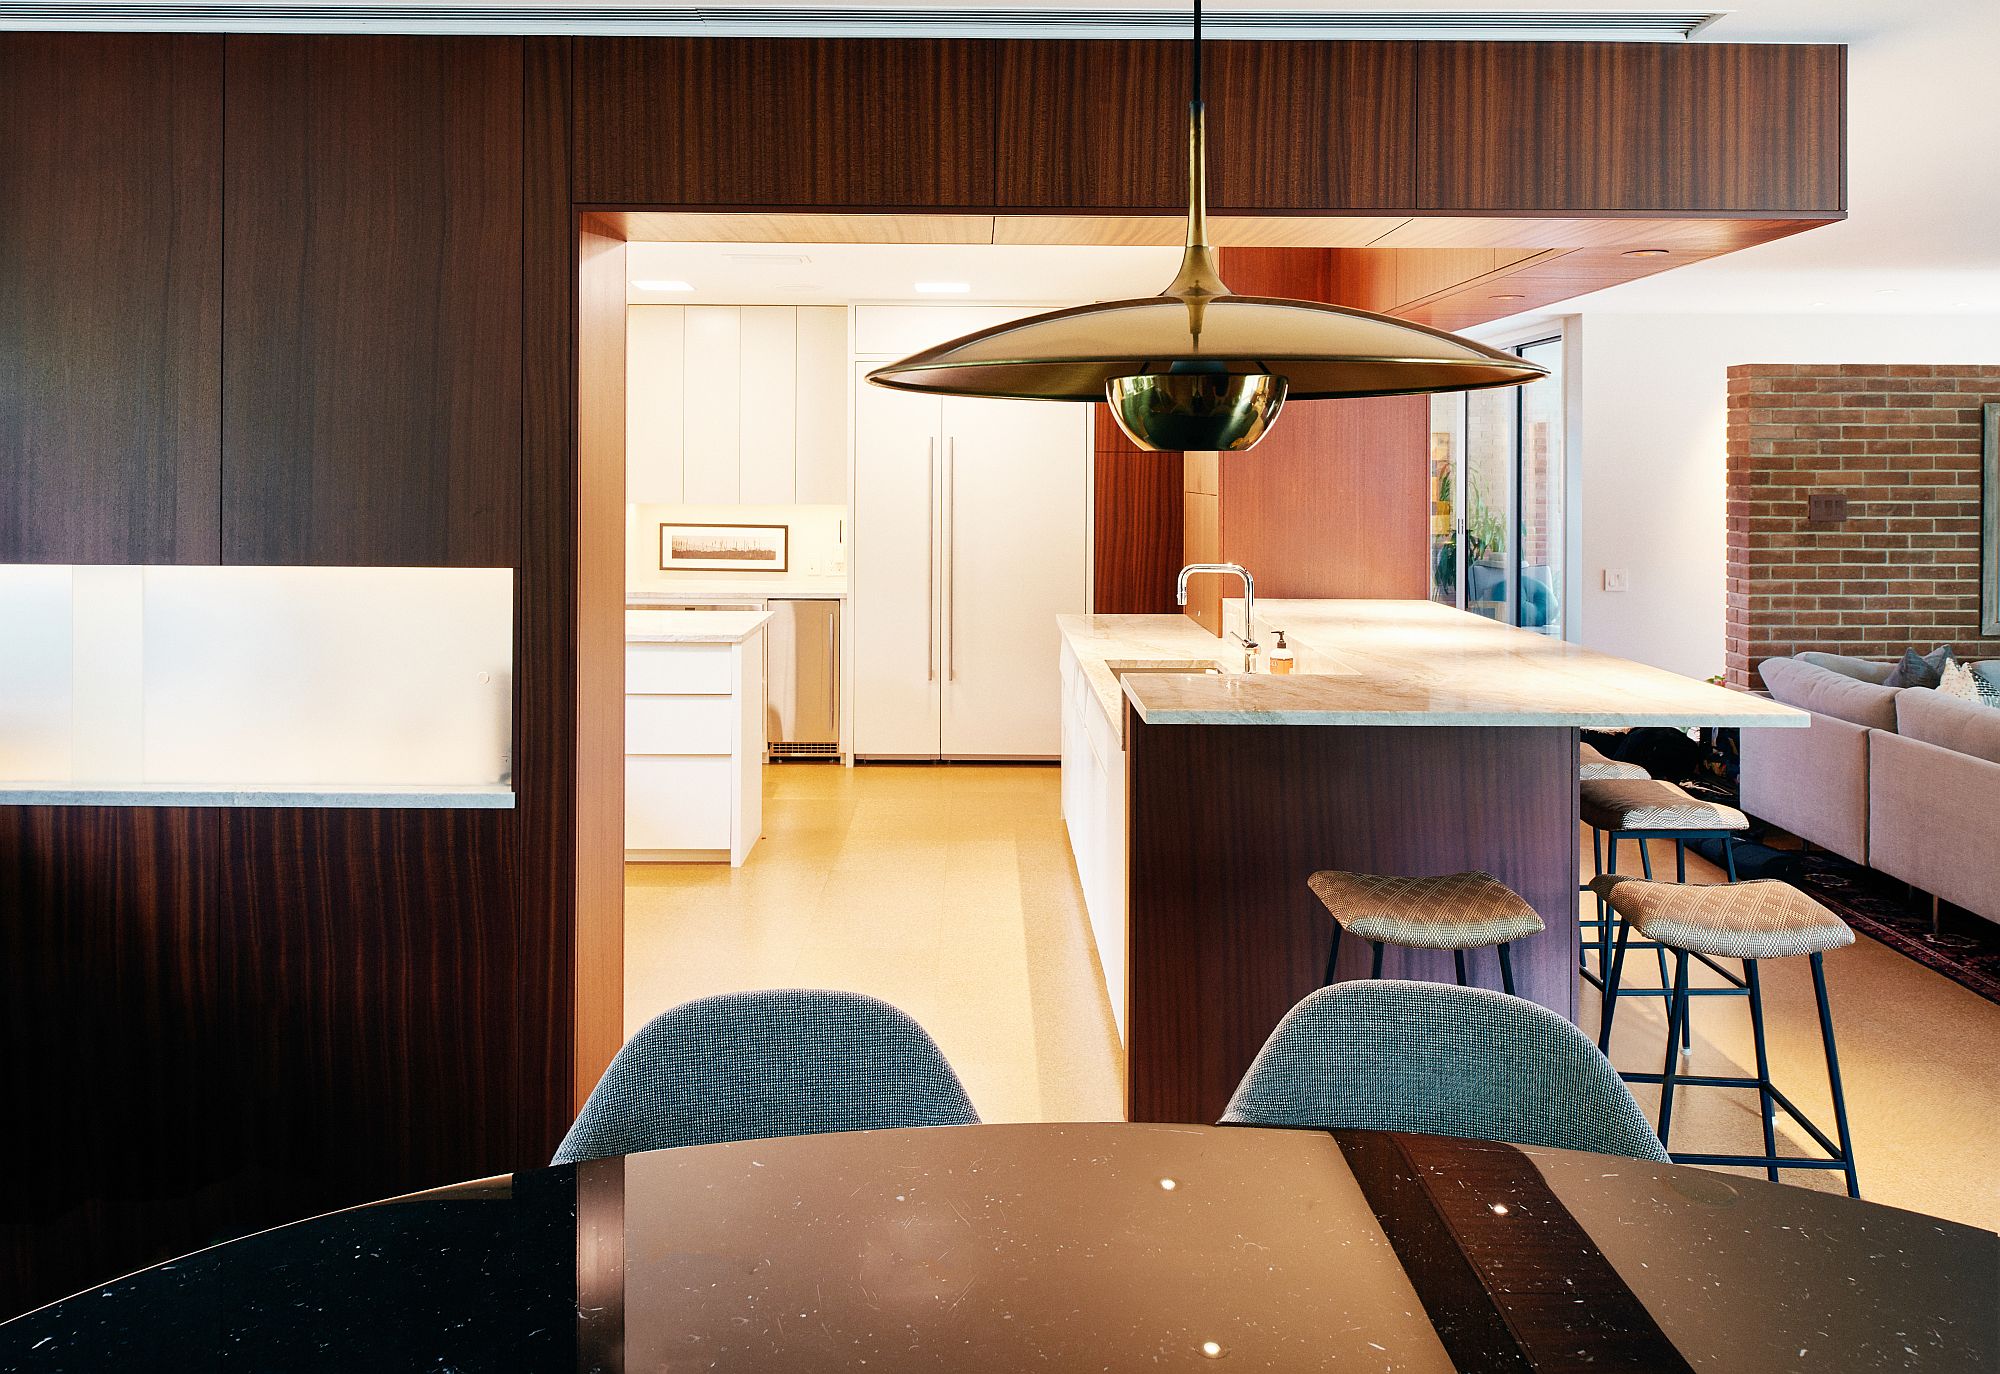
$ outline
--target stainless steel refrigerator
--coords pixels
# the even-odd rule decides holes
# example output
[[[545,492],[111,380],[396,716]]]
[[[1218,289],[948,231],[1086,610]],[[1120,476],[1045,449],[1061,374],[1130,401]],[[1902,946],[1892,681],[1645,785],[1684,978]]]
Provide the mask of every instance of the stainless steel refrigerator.
[[[773,616],[766,628],[766,734],[770,758],[839,758],[840,601],[831,599],[772,599],[765,604]]]

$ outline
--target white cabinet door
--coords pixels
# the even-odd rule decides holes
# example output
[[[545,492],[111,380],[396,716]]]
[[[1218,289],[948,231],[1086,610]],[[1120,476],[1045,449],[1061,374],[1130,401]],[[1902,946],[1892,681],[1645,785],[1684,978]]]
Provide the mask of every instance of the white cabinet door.
[[[684,502],[691,504],[734,504],[740,500],[741,308],[730,306],[690,306],[684,308]]]
[[[683,307],[646,305],[628,308],[627,399],[627,467],[626,502],[642,504],[677,504],[683,499]]]
[[[871,387],[855,376],[856,436],[851,616],[853,621],[854,751],[857,755],[935,757],[939,750],[940,650],[937,616],[941,539],[937,524],[941,403],[938,398]]]
[[[794,307],[742,306],[739,373],[740,437],[739,501],[753,505],[791,505],[796,499],[795,454],[797,435],[797,311]]]
[[[947,397],[943,402],[943,678],[942,751],[947,757],[1058,757],[1061,751],[1057,615],[1087,613],[1086,535],[1090,408],[1068,404]],[[857,531],[857,550],[865,548],[866,535]]]
[[[729,851],[732,837],[733,764],[730,757],[668,757],[632,755],[626,758],[625,848],[629,851],[651,852],[696,850]]]
[[[835,307],[802,307],[797,310],[796,501],[805,504],[846,504],[848,481],[848,398],[850,386],[846,308]]]

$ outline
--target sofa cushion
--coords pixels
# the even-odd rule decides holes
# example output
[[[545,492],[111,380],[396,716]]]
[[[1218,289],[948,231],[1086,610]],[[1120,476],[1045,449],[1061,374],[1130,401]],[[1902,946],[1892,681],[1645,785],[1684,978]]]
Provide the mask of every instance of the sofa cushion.
[[[1797,659],[1864,682],[1882,684],[1896,668],[1897,664],[1819,651],[1805,651],[1796,655]]]
[[[1984,706],[1954,699],[1935,691],[1912,689],[1896,693],[1897,732],[1925,743],[2000,764],[2000,713]]]
[[[1864,681],[1796,658],[1774,658],[1763,661],[1759,671],[1773,698],[1781,703],[1867,727],[1892,731],[1897,728],[1896,689]]]
[[[1905,651],[1900,661],[1884,681],[1884,685],[1902,688],[1916,687],[1935,688],[1940,682],[1945,666],[1954,660],[1953,650],[1947,645],[1939,645],[1927,654],[1921,654],[1914,648]]]

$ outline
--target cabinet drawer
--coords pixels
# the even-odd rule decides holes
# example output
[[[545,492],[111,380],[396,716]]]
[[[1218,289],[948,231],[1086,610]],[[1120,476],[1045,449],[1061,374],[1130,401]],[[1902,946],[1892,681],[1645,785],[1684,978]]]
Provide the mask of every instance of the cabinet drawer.
[[[723,850],[730,849],[733,811],[732,762],[729,758],[626,758],[625,847],[629,850]]]
[[[725,696],[628,696],[625,700],[625,753],[629,755],[726,755],[732,753],[735,701]]]
[[[731,645],[628,645],[626,649],[626,692],[631,693],[701,695],[728,695],[731,690]]]

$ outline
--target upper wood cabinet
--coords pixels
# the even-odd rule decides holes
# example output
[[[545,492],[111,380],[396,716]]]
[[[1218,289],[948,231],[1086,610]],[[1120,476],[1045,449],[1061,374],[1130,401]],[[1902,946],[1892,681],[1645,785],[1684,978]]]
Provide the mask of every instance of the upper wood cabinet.
[[[228,206],[224,327],[222,557],[224,562],[510,566],[516,562],[521,477],[523,48],[520,39],[496,38],[230,37],[227,52],[226,200]]]
[[[578,39],[575,47],[574,197],[579,203],[703,207],[906,209],[988,206],[994,194],[993,44],[965,40],[663,39]]]
[[[1407,209],[1414,204],[1414,55],[1411,44],[1368,42],[1226,42],[1208,44],[1206,86],[1211,204],[1216,208],[1333,212]],[[1181,211],[1186,206],[1186,122],[1191,73],[1188,44],[1176,42],[1113,43],[1048,40],[1003,43],[1000,58],[999,205],[1012,208]]]
[[[1845,49],[1839,46],[1687,44],[1437,42],[1418,44],[1419,207],[1453,212],[1534,211],[1839,212],[1844,209]]]
[[[166,563],[214,561],[218,555],[218,372],[220,360],[222,40],[211,35],[0,34],[0,562]]]

